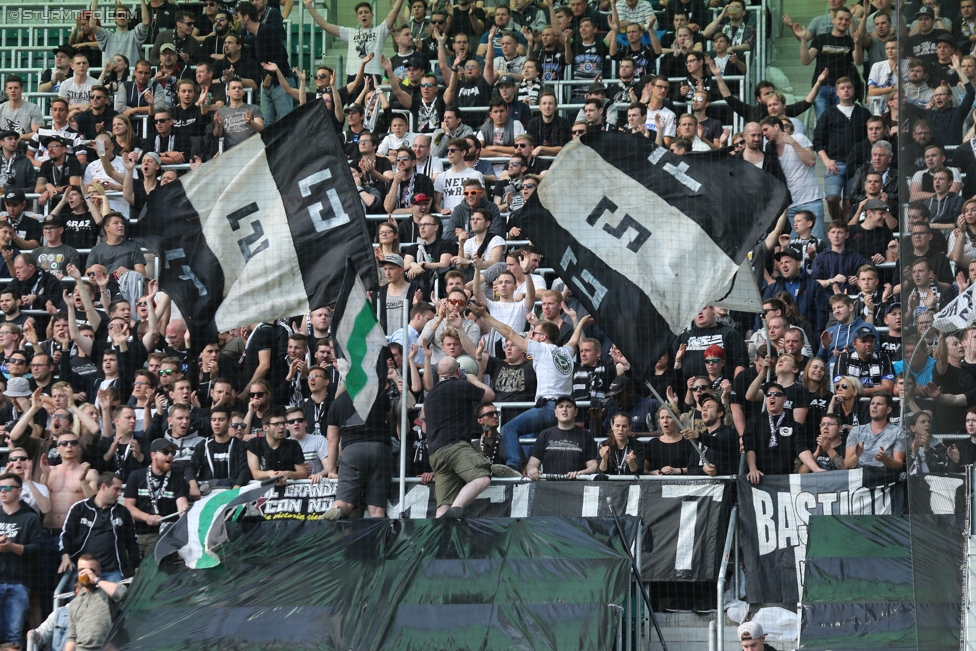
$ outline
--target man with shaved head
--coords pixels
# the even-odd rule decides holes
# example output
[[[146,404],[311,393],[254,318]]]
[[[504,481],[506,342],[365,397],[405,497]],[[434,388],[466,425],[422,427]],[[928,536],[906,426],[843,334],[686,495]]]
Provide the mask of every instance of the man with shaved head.
[[[464,373],[455,358],[448,356],[438,361],[437,370],[439,380],[425,399],[425,413],[431,466],[435,473],[435,491],[438,505],[437,517],[451,517],[459,519],[464,516],[465,508],[490,484],[490,460],[480,454],[471,440],[481,432],[475,418],[475,411],[480,404],[493,402],[495,396],[493,390],[479,380],[475,374]]]

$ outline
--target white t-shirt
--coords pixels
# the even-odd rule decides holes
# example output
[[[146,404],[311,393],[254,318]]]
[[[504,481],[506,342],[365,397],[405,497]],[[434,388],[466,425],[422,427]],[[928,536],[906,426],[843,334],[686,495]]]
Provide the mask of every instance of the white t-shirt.
[[[526,318],[527,312],[523,301],[505,302],[486,300],[486,307],[494,318],[508,325],[517,333],[522,333],[526,331]],[[505,339],[495,330],[493,329],[484,336],[485,350],[494,357],[498,351],[497,344]]]
[[[536,400],[543,397],[553,399],[561,395],[571,395],[574,365],[574,357],[573,350],[567,346],[558,347],[552,344],[539,342],[534,340],[529,340],[527,353],[532,358],[537,380]]]
[[[491,238],[483,256],[484,259],[490,259],[493,250],[498,247],[502,247],[504,250],[506,243],[504,239],[496,235]],[[470,260],[480,247],[480,245],[476,243],[475,238],[472,237],[465,241],[464,251]]]
[[[664,131],[664,137],[674,137],[676,134],[676,113],[665,107],[654,111],[649,110],[647,114],[645,125],[651,131],[656,133],[656,127],[655,116],[660,114],[662,119]]]
[[[372,51],[375,57],[366,65],[364,72],[368,74],[383,75],[384,71],[381,64],[380,59],[389,30],[384,19],[380,24],[368,29],[359,28],[339,27],[339,39],[348,43],[346,60],[347,64],[347,70],[358,70],[359,62]]]
[[[416,135],[408,131],[402,138],[397,138],[396,134],[390,133],[384,137],[377,149],[376,154],[380,156],[388,156],[391,151],[395,151],[405,146],[410,148]]]
[[[532,279],[536,292],[538,292],[547,289],[545,280],[542,276],[535,274],[531,274],[528,276]],[[524,280],[516,289],[514,295],[517,296],[526,292],[526,283]]]
[[[298,441],[303,453],[306,466],[309,475],[321,472],[324,468],[320,460],[327,457],[328,446],[327,440],[324,436],[312,433],[307,433],[301,441]]]
[[[434,182],[434,188],[436,193],[441,193],[442,197],[441,207],[450,209],[451,211],[463,201],[463,182],[467,179],[476,179],[484,186],[485,182],[482,174],[472,168],[467,168],[459,173],[450,169],[438,175]]]
[[[74,81],[74,77],[68,79],[62,82],[57,95],[67,100],[70,106],[90,103],[90,93],[93,86],[97,85],[97,80],[88,75],[86,81],[79,85]]]
[[[808,167],[800,160],[799,156],[793,147],[785,144],[783,155],[778,158],[793,199],[792,205],[795,206],[824,198],[814,172],[815,167]],[[812,148],[812,142],[803,135],[794,133],[793,138],[804,148]]]

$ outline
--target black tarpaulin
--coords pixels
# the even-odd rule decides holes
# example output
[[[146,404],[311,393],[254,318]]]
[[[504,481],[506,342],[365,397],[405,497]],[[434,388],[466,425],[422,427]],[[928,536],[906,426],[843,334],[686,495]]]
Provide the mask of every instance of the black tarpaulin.
[[[365,520],[337,523],[283,521],[227,524],[231,541],[220,547],[222,564],[209,570],[189,570],[181,563],[165,561],[157,567],[150,558],[141,569],[107,645],[119,651],[205,651],[412,649],[464,651],[500,649],[615,649],[620,610],[630,583],[630,566],[611,519],[542,517],[538,518],[452,521],[438,520]],[[639,521],[625,518],[626,540],[635,540]]]

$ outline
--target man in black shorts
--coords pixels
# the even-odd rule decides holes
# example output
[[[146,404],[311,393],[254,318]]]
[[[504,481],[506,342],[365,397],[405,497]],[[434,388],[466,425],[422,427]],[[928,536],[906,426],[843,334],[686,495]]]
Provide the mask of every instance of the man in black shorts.
[[[457,361],[452,357],[444,357],[438,364],[439,381],[428,394],[424,406],[431,466],[435,474],[435,491],[437,502],[437,517],[451,517],[459,519],[464,516],[465,509],[490,483],[490,460],[482,455],[471,441],[474,433],[480,430],[475,420],[475,410],[479,404],[492,402],[495,396],[493,390],[471,375],[463,375]]]
[[[390,421],[391,404],[387,392],[380,391],[364,423],[356,416],[352,399],[346,390],[336,396],[329,410],[327,425],[328,441],[328,453],[325,460],[324,469],[330,478],[338,478],[336,497],[332,507],[322,516],[328,520],[336,520],[347,516],[352,509],[364,502],[370,518],[385,518],[392,479],[393,466]],[[386,356],[388,349],[384,348],[381,355]],[[351,417],[358,424],[350,424]],[[339,451],[340,439],[342,446],[341,455]],[[338,460],[338,473],[335,467]]]

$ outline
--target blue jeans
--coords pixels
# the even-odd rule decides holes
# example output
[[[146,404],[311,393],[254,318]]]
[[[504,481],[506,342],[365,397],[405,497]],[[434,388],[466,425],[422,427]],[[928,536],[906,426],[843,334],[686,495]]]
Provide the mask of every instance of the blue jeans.
[[[269,88],[262,88],[261,95],[261,110],[264,117],[265,127],[269,126],[273,124],[284,117],[294,109],[294,100],[284,91],[280,85],[274,85]]]
[[[524,437],[537,435],[542,431],[557,424],[555,416],[555,400],[546,402],[545,406],[531,409],[521,414],[502,426],[502,439],[505,450],[506,460],[506,465],[517,470],[521,470],[522,460],[522,453],[520,439]]]
[[[815,218],[812,234],[825,242],[823,199],[818,199],[813,201],[793,206],[788,209],[788,217],[792,225],[793,217],[797,212],[806,210],[814,214]],[[798,235],[791,225],[791,237]]]
[[[1,627],[3,642],[20,642],[23,637],[23,632],[26,614],[29,607],[29,592],[27,587],[21,584],[9,583],[0,584],[0,601],[3,605],[0,609],[3,619]]]
[[[837,174],[828,174],[825,170],[824,175],[824,192],[827,198],[833,197],[843,198],[847,182],[846,177],[846,170],[847,166],[846,161],[835,160],[835,164],[837,168]]]
[[[815,116],[818,120],[823,112],[830,106],[840,104],[836,94],[836,90],[834,86],[826,86],[821,87],[814,101]]]

